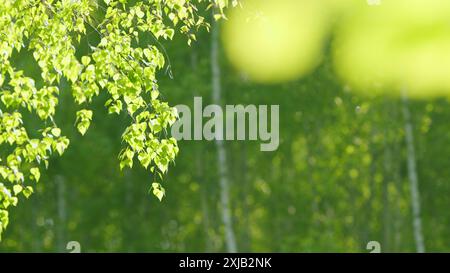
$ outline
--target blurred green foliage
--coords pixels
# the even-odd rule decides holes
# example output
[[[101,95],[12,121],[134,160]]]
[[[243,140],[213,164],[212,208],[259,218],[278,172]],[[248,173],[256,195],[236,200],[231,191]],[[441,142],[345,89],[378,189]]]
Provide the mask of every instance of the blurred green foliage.
[[[230,180],[232,214],[239,251],[312,252],[366,252],[367,241],[380,241],[382,251],[414,252],[414,246],[410,190],[407,176],[403,118],[400,98],[378,95],[384,92],[361,95],[336,76],[331,45],[327,43],[320,66],[301,80],[270,86],[251,83],[246,76],[236,71],[221,53],[224,97],[225,104],[280,104],[280,147],[275,153],[260,152],[258,142],[242,141],[226,142]],[[96,113],[84,138],[78,134],[73,118],[78,110],[72,99],[67,83],[63,82],[54,120],[72,143],[62,158],[51,158],[49,170],[40,174],[40,181],[30,199],[11,210],[10,223],[0,244],[0,251],[64,252],[68,241],[79,241],[83,252],[118,251],[122,252],[225,251],[223,225],[220,218],[218,175],[214,144],[206,141],[179,141],[180,152],[175,166],[169,170],[165,185],[167,196],[163,204],[149,197],[148,190],[153,180],[143,168],[120,171],[117,155],[120,151],[121,132],[128,126],[129,120],[125,113],[113,118],[104,107],[107,95],[101,94],[93,100],[90,108]],[[449,101],[442,98],[412,101],[410,105],[414,130],[426,251],[438,252],[450,251],[450,214],[448,210],[450,203],[450,159]],[[202,32],[190,49],[181,35],[175,34],[173,43],[162,43],[170,58],[174,79],[162,70],[158,75],[161,96],[173,105],[182,104],[191,105],[193,96],[202,96],[205,104],[211,101],[210,36]],[[16,57],[23,67],[31,70],[33,66],[24,51]],[[33,117],[25,116],[24,121],[34,127]],[[140,43],[152,42],[152,37],[141,37]],[[82,40],[80,50],[87,50],[87,40]]]

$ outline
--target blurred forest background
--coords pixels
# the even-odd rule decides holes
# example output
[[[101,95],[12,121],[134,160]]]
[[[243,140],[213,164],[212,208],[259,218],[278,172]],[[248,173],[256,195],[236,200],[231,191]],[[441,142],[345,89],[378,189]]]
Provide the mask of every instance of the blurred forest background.
[[[212,103],[212,64],[220,64],[222,104],[280,105],[280,146],[275,152],[260,152],[259,141],[225,141],[226,164],[223,172],[219,171],[216,143],[205,141],[179,141],[180,152],[163,183],[167,194],[161,203],[149,193],[152,177],[142,168],[120,171],[118,158],[120,135],[129,120],[124,114],[121,123],[106,113],[104,96],[97,98],[92,108],[97,113],[87,134],[82,138],[74,126],[75,107],[70,98],[70,92],[61,92],[57,121],[71,141],[70,147],[61,158],[54,158],[30,199],[11,210],[9,227],[4,232],[0,252],[66,252],[67,241],[79,241],[82,252],[210,252],[228,251],[222,215],[220,176],[227,176],[229,184],[232,227],[238,252],[368,252],[365,247],[369,241],[379,241],[383,252],[416,252],[417,248],[414,233],[410,178],[408,174],[408,152],[404,126],[412,125],[424,244],[427,252],[450,252],[450,132],[449,127],[450,113],[449,100],[445,98],[411,99],[406,102],[399,96],[360,94],[337,78],[331,58],[332,50],[327,47],[317,68],[300,79],[278,84],[255,84],[232,66],[219,42],[219,55],[213,54],[213,47],[221,38],[202,31],[189,48],[184,37],[176,35],[173,42],[163,44],[170,59],[173,80],[162,70],[159,76],[160,91],[171,105],[184,104],[192,106],[194,96],[202,96],[204,105]],[[22,52],[15,57],[22,68],[30,70],[36,67],[30,53]],[[87,39],[94,41],[99,38],[93,33],[81,41],[80,54],[88,49]],[[153,43],[149,37],[141,43]]]

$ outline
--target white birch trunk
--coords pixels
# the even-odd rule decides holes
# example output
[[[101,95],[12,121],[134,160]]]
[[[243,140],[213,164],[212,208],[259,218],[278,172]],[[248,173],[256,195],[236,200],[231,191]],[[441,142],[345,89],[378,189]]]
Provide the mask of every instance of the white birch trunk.
[[[217,160],[219,175],[220,191],[220,195],[222,214],[222,219],[225,231],[225,242],[227,251],[231,253],[237,252],[235,236],[232,225],[232,221],[230,205],[229,186],[229,180],[227,174],[227,157],[224,145],[223,140],[217,140],[217,135],[216,137],[215,143],[217,150]],[[221,105],[221,74],[219,60],[219,30],[217,22],[213,22],[212,27],[211,59],[212,81],[212,95],[214,104]]]
[[[407,167],[409,180],[410,182],[411,200],[413,223],[413,229],[416,248],[417,253],[425,253],[425,248],[422,230],[420,199],[417,170],[416,163],[414,142],[413,127],[412,129],[411,115],[409,110],[407,94],[403,91],[403,112],[405,123],[405,140],[407,147]]]
[[[60,175],[56,175],[55,179],[57,190],[57,210],[58,214],[57,229],[57,238],[58,250],[61,252],[65,252],[66,248],[66,230],[67,222],[66,199],[66,182],[64,177]]]

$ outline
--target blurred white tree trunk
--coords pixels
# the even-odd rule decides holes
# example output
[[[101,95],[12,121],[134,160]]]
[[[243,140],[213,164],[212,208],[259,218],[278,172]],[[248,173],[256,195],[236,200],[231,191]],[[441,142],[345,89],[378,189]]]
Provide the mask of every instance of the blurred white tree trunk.
[[[32,243],[32,252],[41,252],[40,247],[40,238],[37,224],[38,212],[39,211],[38,206],[39,202],[38,204],[37,196],[33,196],[33,197],[30,201],[32,202],[31,211],[31,216],[32,220],[31,224],[33,240]]]
[[[57,230],[57,247],[59,252],[66,252],[66,237],[67,218],[66,203],[66,182],[64,177],[60,175],[56,175],[55,179],[57,190],[57,209],[58,213]]]
[[[405,123],[405,140],[407,147],[407,159],[408,175],[410,183],[411,199],[414,235],[417,253],[421,253],[425,252],[425,248],[422,230],[422,227],[419,188],[415,154],[414,139],[411,119],[411,115],[409,110],[407,94],[403,91],[403,112]]]
[[[213,252],[213,246],[211,238],[210,229],[209,207],[208,202],[208,189],[206,184],[205,173],[203,166],[204,158],[203,148],[199,145],[196,149],[196,179],[201,186],[201,205],[203,217],[203,224],[205,239],[205,252]],[[191,50],[191,65],[193,73],[198,73],[198,56],[197,51],[194,46]],[[201,93],[196,90],[195,91],[196,96],[201,96]],[[194,88],[194,86],[191,87]]]
[[[217,150],[217,159],[220,187],[220,194],[222,214],[222,219],[225,231],[225,239],[227,251],[232,253],[237,252],[235,236],[232,225],[232,221],[230,205],[229,186],[229,180],[227,174],[227,156],[223,140],[218,140],[216,135],[215,143]],[[212,95],[214,104],[221,105],[221,73],[219,61],[219,27],[217,23],[213,21],[212,26],[211,60],[212,80]]]

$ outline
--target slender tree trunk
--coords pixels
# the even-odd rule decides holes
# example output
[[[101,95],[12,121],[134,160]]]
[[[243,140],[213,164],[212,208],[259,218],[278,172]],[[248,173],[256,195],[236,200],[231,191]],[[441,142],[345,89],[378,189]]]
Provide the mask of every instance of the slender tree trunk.
[[[66,242],[67,244],[66,235],[67,218],[66,203],[66,182],[64,177],[60,175],[55,176],[57,191],[57,210],[58,214],[57,231],[57,248],[59,252],[66,252]]]
[[[364,221],[362,224],[362,235],[361,235],[363,246],[362,250],[367,251],[367,243],[375,239],[376,233],[373,228],[372,219],[377,219],[377,216],[374,217],[375,212],[374,209],[374,202],[376,190],[375,189],[375,176],[377,171],[376,160],[376,153],[374,150],[374,144],[370,141],[370,152],[373,157],[371,161],[370,165],[368,169],[369,175],[368,183],[369,191],[369,195],[363,206],[363,210],[365,211],[366,216]]]
[[[415,154],[414,139],[411,119],[411,115],[409,110],[407,94],[403,93],[403,112],[405,123],[405,140],[407,147],[407,159],[408,175],[410,183],[411,199],[412,210],[413,218],[413,228],[416,247],[417,252],[421,253],[425,252],[425,248],[422,230],[421,214],[419,189]]]
[[[31,200],[32,204],[31,209],[31,221],[32,237],[33,235],[32,242],[32,252],[37,253],[37,252],[41,252],[40,247],[40,240],[41,236],[40,236],[37,224],[38,212],[39,211],[38,206],[38,202],[36,194],[35,196],[32,196]]]
[[[203,217],[203,224],[205,240],[205,252],[212,252],[212,244],[210,238],[210,223],[209,214],[208,197],[208,193],[205,181],[203,174],[204,173],[203,164],[204,157],[203,156],[203,151],[198,148],[196,155],[196,179],[201,186],[201,206]]]
[[[394,230],[394,234],[393,245],[394,243],[393,252],[397,252],[401,249],[402,239],[402,226],[404,221],[403,218],[404,217],[401,211],[401,205],[399,199],[400,198],[396,198],[395,203],[393,214]],[[392,149],[392,153],[393,157],[392,162],[397,163],[393,166],[393,170],[392,172],[395,189],[399,196],[401,196],[403,192],[402,184],[401,180],[401,165],[397,162],[400,162],[399,156],[401,153],[401,148],[397,139],[396,139],[393,145]]]
[[[390,181],[392,172],[391,168],[392,164],[391,150],[389,144],[388,135],[385,130],[384,137],[385,137],[384,158],[384,174],[382,194],[383,202],[383,242],[382,247],[383,251],[390,251],[391,226],[391,218],[390,213],[391,215],[390,209],[389,186]]]
[[[399,252],[402,248],[402,237],[403,233],[402,228],[404,220],[404,216],[401,211],[400,198],[402,198],[404,190],[402,186],[401,169],[401,146],[397,135],[398,129],[398,124],[394,122],[390,130],[394,130],[397,134],[391,135],[389,141],[391,144],[389,148],[391,152],[391,170],[392,184],[397,194],[390,199],[392,229],[391,238],[392,242],[390,248],[392,252]],[[402,110],[397,103],[391,101],[387,107],[388,111],[387,112],[386,120],[400,120]]]
[[[215,144],[217,149],[217,160],[219,176],[220,190],[220,195],[222,214],[222,219],[224,226],[226,247],[227,251],[232,253],[237,251],[235,236],[232,226],[232,220],[230,204],[229,184],[229,180],[227,172],[227,155],[223,140],[218,140],[216,136]],[[212,78],[212,91],[213,103],[221,106],[221,74],[219,60],[219,27],[217,23],[213,21],[212,28],[211,60]]]
[[[128,220],[122,222],[122,231],[123,233],[122,238],[122,242],[124,249],[128,252],[133,252],[135,245],[134,234],[138,232],[137,226],[134,226],[134,216],[137,212],[135,208],[133,208],[133,192],[134,184],[132,179],[130,170],[124,170],[123,176],[124,188],[124,204],[125,210],[128,214]]]
[[[385,125],[383,134],[384,136],[384,141],[383,170],[384,170],[382,191],[383,207],[383,237],[382,248],[383,252],[388,252],[392,250],[391,243],[392,239],[392,208],[394,205],[391,201],[389,190],[389,188],[392,184],[393,174],[392,145],[392,141],[390,133],[392,128],[389,126]],[[390,100],[385,98],[382,105],[384,109],[384,120],[389,120],[393,116],[391,104]]]
[[[204,152],[201,146],[200,146],[195,149],[196,153],[196,178],[197,182],[201,185],[201,208],[203,216],[203,223],[205,243],[205,252],[211,252],[213,248],[211,240],[210,228],[211,224],[210,223],[209,212],[208,191],[204,174],[203,162],[205,158]],[[198,56],[197,51],[195,47],[193,47],[190,55],[191,59],[191,63],[192,73],[198,73]],[[197,96],[201,96],[196,89],[195,93]]]
[[[243,220],[242,233],[242,243],[241,247],[243,251],[247,252],[251,252],[251,233],[250,224],[251,226],[250,219],[249,210],[250,210],[249,206],[248,197],[250,193],[249,186],[249,180],[247,176],[248,171],[247,158],[247,147],[246,142],[241,142],[238,147],[242,150],[242,154],[240,157],[241,173],[240,177],[241,181],[241,191],[242,209]]]
[[[320,224],[316,217],[319,212],[318,194],[313,174],[314,174],[314,166],[311,160],[313,154],[312,150],[314,149],[315,145],[312,140],[314,138],[310,138],[307,134],[305,137],[306,141],[306,157],[307,172],[306,170],[307,176],[307,181],[310,185],[312,194],[311,209],[311,215],[312,225],[313,229],[319,229]],[[305,126],[305,134],[310,131],[312,135],[316,132],[307,126]]]

